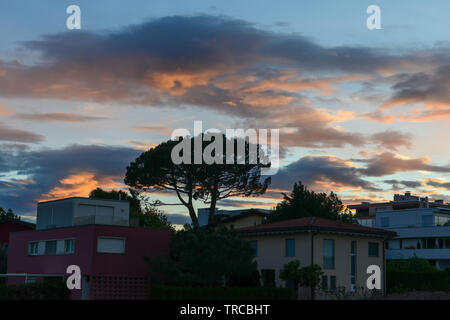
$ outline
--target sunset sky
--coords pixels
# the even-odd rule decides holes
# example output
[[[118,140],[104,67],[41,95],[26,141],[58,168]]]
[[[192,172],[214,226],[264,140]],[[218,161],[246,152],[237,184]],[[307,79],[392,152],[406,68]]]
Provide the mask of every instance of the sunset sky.
[[[435,199],[450,200],[450,36],[450,1],[389,1],[385,0],[301,1],[207,1],[103,0],[89,1],[41,0],[17,0],[0,2],[0,207],[11,208],[30,220],[34,219],[37,201],[73,196],[86,196],[94,188],[124,188],[123,181],[126,166],[143,151],[170,138],[171,132],[178,127],[193,130],[194,120],[203,120],[203,128],[279,128],[282,170],[272,178],[271,190],[259,198],[223,200],[218,207],[225,209],[245,207],[272,207],[280,198],[280,192],[289,191],[295,181],[301,180],[315,191],[335,191],[347,203],[392,199],[393,194],[408,191]],[[81,6],[82,30],[66,30],[66,8],[73,4]],[[371,3],[381,7],[381,30],[368,30],[366,9]],[[189,221],[183,206],[164,208],[175,224]],[[168,202],[177,201],[172,195],[153,193],[150,197]]]

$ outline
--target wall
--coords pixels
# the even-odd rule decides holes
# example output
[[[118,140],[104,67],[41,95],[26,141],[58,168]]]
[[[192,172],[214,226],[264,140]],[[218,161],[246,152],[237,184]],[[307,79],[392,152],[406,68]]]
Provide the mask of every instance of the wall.
[[[246,227],[249,227],[261,224],[264,220],[264,217],[260,215],[256,214],[254,215],[248,215],[241,217],[237,218],[234,220],[230,222],[224,222],[219,224],[219,226],[224,226],[229,228],[229,227],[233,226],[234,229]]]

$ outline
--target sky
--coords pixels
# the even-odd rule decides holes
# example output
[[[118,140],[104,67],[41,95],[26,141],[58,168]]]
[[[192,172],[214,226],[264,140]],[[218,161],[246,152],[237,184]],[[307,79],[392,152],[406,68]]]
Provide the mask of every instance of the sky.
[[[450,82],[449,1],[387,1],[381,0],[305,1],[117,1],[16,0],[0,2],[0,207],[11,208],[28,220],[34,220],[37,202],[72,196],[86,196],[97,187],[108,189],[127,188],[123,183],[126,166],[142,152],[170,138],[172,131],[178,128],[193,130],[194,121],[203,121],[203,128],[237,128],[280,129],[281,169],[274,177],[267,193],[257,198],[227,198],[217,204],[223,209],[250,207],[272,208],[299,179],[315,191],[337,193],[345,203],[392,200],[393,194],[408,191],[435,199],[449,200],[450,190],[450,129]],[[368,5],[377,4],[381,10],[381,30],[369,30],[366,25]],[[81,30],[68,30],[66,7],[77,4],[81,10]],[[162,207],[174,223],[181,224],[189,220],[183,206]],[[176,201],[172,194],[151,193],[149,197],[168,203]]]

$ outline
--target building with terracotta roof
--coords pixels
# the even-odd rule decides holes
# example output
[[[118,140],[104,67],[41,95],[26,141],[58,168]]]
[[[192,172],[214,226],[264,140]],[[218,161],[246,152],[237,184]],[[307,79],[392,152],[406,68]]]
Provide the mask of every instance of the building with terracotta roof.
[[[290,284],[280,279],[280,272],[285,264],[294,260],[299,260],[302,267],[314,264],[320,265],[324,273],[321,280],[321,288],[329,290],[335,290],[339,287],[343,287],[348,291],[353,291],[361,287],[366,288],[367,278],[367,266],[376,265],[380,267],[382,277],[381,282],[381,289],[384,293],[385,281],[384,277],[385,271],[385,241],[396,236],[395,232],[367,227],[359,225],[314,217],[308,217],[265,224],[237,229],[245,240],[249,241],[255,252],[255,258],[260,272],[263,276],[263,280],[278,286],[289,286]],[[300,297],[307,297],[309,290],[303,287],[300,291]]]

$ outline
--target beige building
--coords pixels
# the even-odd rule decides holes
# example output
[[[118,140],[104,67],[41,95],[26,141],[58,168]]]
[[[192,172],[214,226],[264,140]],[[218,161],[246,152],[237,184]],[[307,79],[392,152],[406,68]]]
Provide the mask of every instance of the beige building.
[[[235,229],[259,225],[263,223],[268,215],[266,211],[255,209],[243,210],[239,215],[230,216],[223,218],[218,224],[218,226],[223,226],[229,228],[233,228]]]
[[[366,287],[367,277],[367,266],[376,265],[381,268],[381,285],[384,293],[385,275],[385,240],[395,236],[394,232],[366,227],[358,225],[325,219],[310,217],[283,221],[238,229],[242,237],[250,243],[255,251],[255,258],[261,274],[272,276],[276,286],[286,286],[290,285],[279,279],[280,272],[285,264],[294,260],[300,260],[300,267],[316,264],[321,266],[323,273],[320,287],[327,290],[334,290],[339,287],[344,287],[347,292],[353,291],[357,288]],[[303,287],[300,291],[300,297],[305,299],[310,291]]]

